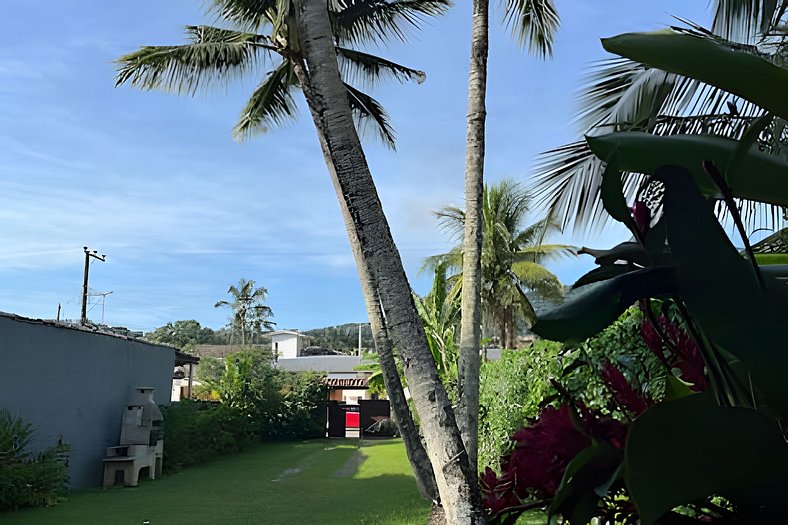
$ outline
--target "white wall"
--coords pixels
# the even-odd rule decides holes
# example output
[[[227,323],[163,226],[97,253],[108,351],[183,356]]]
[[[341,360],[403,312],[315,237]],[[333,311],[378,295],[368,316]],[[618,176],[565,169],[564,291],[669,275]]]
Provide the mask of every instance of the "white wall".
[[[303,345],[302,342],[302,337],[290,334],[279,334],[271,336],[272,346],[272,350],[277,353],[279,357],[286,358],[294,358],[299,356]]]

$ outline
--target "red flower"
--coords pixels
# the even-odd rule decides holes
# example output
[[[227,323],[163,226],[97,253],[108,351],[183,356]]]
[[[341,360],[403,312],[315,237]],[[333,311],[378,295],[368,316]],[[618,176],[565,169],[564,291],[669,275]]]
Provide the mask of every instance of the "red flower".
[[[532,491],[539,497],[552,497],[558,488],[567,464],[582,450],[590,445],[590,439],[576,428],[571,419],[568,407],[565,405],[558,409],[551,407],[546,408],[532,426],[520,430],[512,436],[516,443],[515,447],[508,459],[506,471],[509,478],[513,480],[515,493],[523,497]]]
[[[651,220],[651,212],[647,205],[641,201],[636,201],[631,209],[633,218],[637,229],[645,236],[649,229]]]
[[[653,401],[645,398],[634,390],[629,383],[620,370],[608,361],[606,361],[602,369],[602,378],[611,390],[614,399],[619,406],[627,410],[637,416],[644,412]]]
[[[518,505],[519,501],[514,493],[512,489],[512,483],[502,478],[498,478],[497,474],[488,466],[480,476],[480,487],[484,495],[483,504],[493,514],[497,513],[507,508]]]
[[[664,316],[660,316],[657,321],[670,344],[666,346],[658,332],[649,320],[644,320],[641,326],[641,332],[645,343],[665,365],[671,369],[679,369],[679,376],[685,381],[692,384],[691,389],[698,392],[706,390],[709,386],[705,374],[705,364],[702,356],[697,346],[691,336],[679,326],[669,320]],[[666,348],[668,352],[666,358]]]

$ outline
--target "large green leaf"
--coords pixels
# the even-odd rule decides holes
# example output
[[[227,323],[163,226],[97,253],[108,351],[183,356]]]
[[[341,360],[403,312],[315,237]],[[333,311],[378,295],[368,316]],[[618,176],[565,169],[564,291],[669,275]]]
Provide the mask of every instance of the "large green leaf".
[[[612,484],[620,475],[620,468],[623,458],[622,452],[606,442],[595,440],[590,446],[583,450],[568,464],[560,485],[549,507],[549,514],[561,513],[571,523],[584,524],[589,522],[596,512],[597,504],[600,498],[606,494]]]
[[[736,159],[736,169],[726,174],[726,182],[736,197],[788,207],[788,162],[753,148],[743,155],[737,155],[738,142],[727,138],[699,135],[682,135],[660,136],[639,132],[616,132],[605,135],[586,138],[589,146],[597,157],[620,170],[653,175],[658,168],[667,165],[675,165],[685,167],[705,195],[717,198],[721,197],[720,191],[702,167],[702,161],[713,161],[723,171],[732,159]],[[615,177],[615,170],[606,170],[605,177]]]
[[[783,410],[788,409],[788,354],[785,350],[785,326],[788,309],[788,288],[769,273],[763,273],[763,288],[758,280],[752,264],[743,258],[733,246],[715,216],[711,205],[700,192],[685,169],[669,166],[656,171],[655,178],[666,185],[663,201],[668,240],[674,259],[679,266],[678,283],[681,297],[707,336],[741,361],[751,372],[753,381]]]
[[[766,109],[783,118],[788,119],[788,69],[782,68],[755,54],[729,46],[715,40],[669,30],[650,33],[629,33],[602,40],[603,47],[608,51],[652,67],[705,82],[746,99]]]
[[[540,317],[531,330],[545,339],[566,342],[580,342],[604,329],[616,319],[630,306],[639,299],[646,297],[656,297],[676,293],[676,277],[673,267],[653,267],[627,273],[589,287],[589,290],[570,299],[562,305]]]
[[[788,482],[788,448],[776,424],[757,410],[717,406],[710,394],[697,394],[655,405],[636,419],[629,431],[625,453],[625,480],[644,525],[654,524],[661,516],[676,507],[713,495],[722,495],[737,504],[746,523],[786,523],[785,519],[770,521],[766,519],[747,521],[746,517],[755,518],[761,505],[766,506],[760,510],[773,519],[788,512],[784,493]]]

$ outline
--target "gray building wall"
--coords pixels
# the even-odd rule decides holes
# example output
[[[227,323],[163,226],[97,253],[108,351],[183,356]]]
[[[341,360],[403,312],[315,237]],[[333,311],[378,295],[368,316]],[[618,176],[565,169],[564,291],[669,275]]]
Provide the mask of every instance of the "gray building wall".
[[[131,388],[142,386],[155,387],[155,399],[158,404],[169,404],[174,363],[174,349],[127,338],[61,326],[54,323],[23,318],[0,313],[0,406],[34,426],[36,430],[31,452],[43,450],[55,444],[60,436],[71,446],[69,469],[72,488],[101,486],[105,448],[118,444],[124,407]]]

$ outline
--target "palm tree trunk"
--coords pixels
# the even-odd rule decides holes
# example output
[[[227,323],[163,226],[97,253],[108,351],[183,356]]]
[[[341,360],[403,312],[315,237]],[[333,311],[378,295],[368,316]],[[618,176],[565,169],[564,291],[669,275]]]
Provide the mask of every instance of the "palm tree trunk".
[[[374,287],[378,292],[382,309],[394,343],[400,351],[405,362],[405,370],[416,407],[420,415],[426,443],[449,524],[483,524],[485,519],[475,473],[470,472],[467,457],[447,394],[439,380],[435,363],[428,349],[425,334],[414,304],[409,285],[371,176],[352,118],[345,88],[340,79],[330,24],[324,0],[293,0],[303,54],[308,70],[308,82],[302,85],[319,135],[323,135],[322,145],[325,160],[340,201],[344,201],[353,224],[349,237],[351,243],[358,242],[357,249],[366,263]]]
[[[371,274],[359,248],[360,244],[357,238],[350,242],[354,256],[372,332],[386,391],[391,404],[393,415],[403,441],[421,496],[435,504],[440,501],[437,485],[430,461],[409,408],[393,353],[393,346],[386,330],[385,321]],[[340,206],[348,235],[355,235],[352,218],[345,202],[341,199]],[[303,86],[309,80],[301,63],[295,63],[293,68]],[[326,142],[324,135],[318,131],[321,146],[326,147]]]
[[[488,46],[488,0],[473,0],[471,56],[469,72],[465,183],[465,193],[466,205],[463,242],[463,279],[461,303],[461,331],[458,370],[458,400],[457,407],[459,427],[467,450],[472,471],[477,473],[480,356],[481,290],[481,269],[483,197],[483,177],[485,153],[486,89]]]
[[[407,403],[402,383],[396,365],[391,341],[385,329],[384,321],[377,297],[372,290],[372,284],[368,270],[363,276],[360,268],[359,272],[368,312],[376,312],[369,318],[379,360],[384,383],[393,411],[394,418],[401,436],[422,497],[436,503],[440,500],[437,486],[430,461]],[[364,263],[358,251],[354,250],[358,255],[356,260]],[[349,214],[345,214],[349,219]]]

